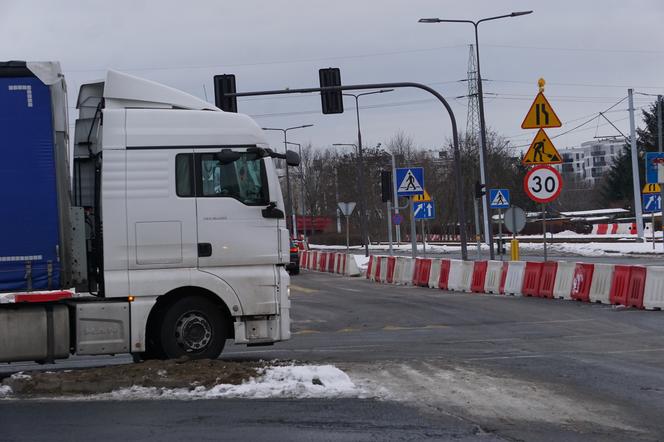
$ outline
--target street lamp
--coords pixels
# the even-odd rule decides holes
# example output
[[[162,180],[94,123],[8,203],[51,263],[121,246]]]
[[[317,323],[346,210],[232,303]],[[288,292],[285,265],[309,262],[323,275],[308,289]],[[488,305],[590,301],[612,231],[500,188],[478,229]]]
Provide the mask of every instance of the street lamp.
[[[301,202],[301,207],[303,223],[303,228],[304,242],[307,243],[307,238],[305,222],[305,217],[306,213],[305,206],[305,199],[304,182],[303,163],[301,159],[299,167],[300,169]],[[301,143],[287,142],[288,145],[293,145],[298,147],[298,154],[302,160]]]
[[[362,145],[359,110],[359,97],[363,96],[391,92],[395,89],[381,89],[373,91],[356,94],[344,93],[341,95],[354,97],[355,101],[358,135],[358,141],[357,145],[358,153],[358,175],[360,198],[360,211],[361,231],[362,241],[365,247],[365,256],[369,257],[369,248],[367,234],[366,211],[366,199],[364,185],[364,179],[363,160]]]
[[[480,23],[488,21],[531,14],[534,11],[519,11],[503,15],[481,19],[477,21],[433,18],[423,18],[418,21],[420,23],[468,23],[474,25],[475,35],[475,43],[477,62],[477,85],[479,100],[480,128],[480,141],[481,145],[480,154],[480,184],[485,185],[487,190],[482,200],[485,238],[488,243],[490,250],[490,257],[494,260],[494,250],[492,238],[492,230],[490,229],[489,210],[489,205],[488,178],[486,170],[486,159],[487,155],[486,146],[486,132],[484,111],[483,94],[480,66],[478,27]]]
[[[295,215],[293,208],[290,189],[289,169],[287,164],[286,166],[287,192],[286,210],[290,210],[292,218],[292,235],[295,239],[297,236],[297,228],[296,224]],[[314,126],[312,124],[308,124],[299,126],[284,128],[270,128],[264,127],[263,130],[270,131],[279,131],[283,132],[284,138],[284,144],[285,154],[287,151],[287,143],[288,145],[287,136],[287,132],[291,130],[306,128]]]

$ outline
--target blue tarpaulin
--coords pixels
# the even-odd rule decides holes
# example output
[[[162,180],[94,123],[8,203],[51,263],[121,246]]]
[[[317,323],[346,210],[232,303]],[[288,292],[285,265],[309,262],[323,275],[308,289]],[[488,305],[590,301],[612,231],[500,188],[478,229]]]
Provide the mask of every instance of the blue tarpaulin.
[[[18,291],[27,289],[29,277],[33,289],[59,288],[60,265],[58,261],[59,229],[53,123],[49,88],[37,78],[27,77],[0,77],[0,291]],[[31,265],[31,275],[26,275],[27,263]],[[49,263],[51,268],[49,287]]]

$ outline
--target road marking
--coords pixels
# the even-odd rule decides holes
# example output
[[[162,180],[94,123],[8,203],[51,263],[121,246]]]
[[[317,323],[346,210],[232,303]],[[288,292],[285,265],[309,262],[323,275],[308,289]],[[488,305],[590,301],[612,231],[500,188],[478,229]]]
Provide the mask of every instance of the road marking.
[[[388,331],[411,330],[437,329],[448,328],[448,326],[444,325],[433,325],[419,326],[409,327],[399,326],[387,325],[382,328],[382,330]]]
[[[300,292],[307,293],[307,294],[316,292],[319,290],[307,288],[296,285],[291,284],[290,286],[291,290]]]
[[[337,288],[345,291],[356,292],[362,292],[362,290],[358,289],[347,288],[343,287],[339,287]]]
[[[294,335],[307,334],[311,334],[320,333],[320,331],[309,329],[305,329],[294,332],[291,333]]]
[[[336,333],[346,333],[360,331],[360,329],[347,327],[336,331]]]

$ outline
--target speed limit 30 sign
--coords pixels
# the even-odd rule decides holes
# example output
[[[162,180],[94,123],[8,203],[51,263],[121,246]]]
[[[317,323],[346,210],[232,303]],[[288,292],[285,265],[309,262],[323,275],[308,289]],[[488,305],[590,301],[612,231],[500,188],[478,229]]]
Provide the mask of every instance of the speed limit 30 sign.
[[[559,172],[551,166],[539,166],[530,170],[526,175],[524,179],[524,189],[529,198],[538,203],[547,203],[556,199],[560,194],[562,187],[562,178]]]

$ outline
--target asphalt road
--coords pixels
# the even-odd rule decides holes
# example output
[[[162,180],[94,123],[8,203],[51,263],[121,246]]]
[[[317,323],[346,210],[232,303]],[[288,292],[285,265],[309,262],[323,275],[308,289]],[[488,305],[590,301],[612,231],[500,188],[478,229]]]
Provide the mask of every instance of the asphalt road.
[[[357,385],[369,392],[369,399],[317,400],[212,400],[189,402],[30,402],[0,401],[0,440],[90,439],[143,439],[348,440],[664,440],[664,313],[535,298],[451,293],[433,289],[381,285],[357,278],[306,272],[292,279],[293,340],[270,347],[249,348],[228,346],[224,359],[295,359],[307,362],[333,364],[346,371]],[[125,358],[75,358],[57,367],[129,361]],[[26,365],[3,367],[2,371],[30,368]]]

